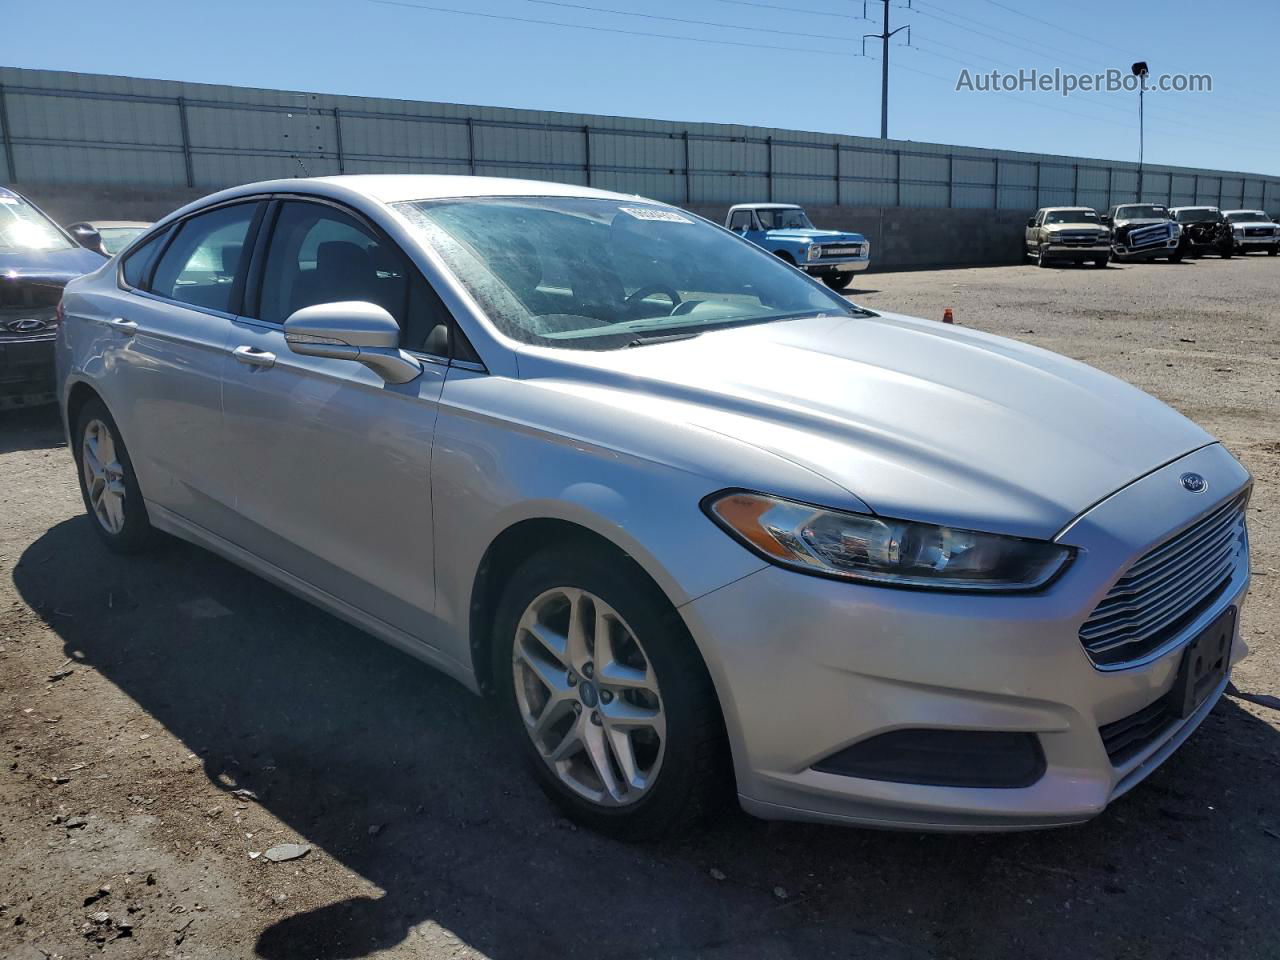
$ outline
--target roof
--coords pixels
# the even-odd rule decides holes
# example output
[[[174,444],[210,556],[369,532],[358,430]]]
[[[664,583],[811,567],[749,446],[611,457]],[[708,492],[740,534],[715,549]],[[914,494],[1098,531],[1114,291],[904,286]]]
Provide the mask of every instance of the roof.
[[[1266,217],[1265,211],[1260,208],[1243,208],[1239,209],[1223,210],[1223,214],[1254,213],[1259,213]]]
[[[747,203],[737,204],[730,207],[730,211],[741,209],[803,209],[799,204],[776,203],[768,202],[766,203]]]
[[[368,174],[292,179],[284,182],[295,188],[304,187],[309,183],[322,183],[350,189],[384,203],[430,199],[505,196],[539,196],[635,199],[634,195],[619,194],[578,185],[535,180],[457,175]]]
[[[106,220],[105,220],[92,220],[88,221],[82,221],[79,223],[85,223],[97,230],[117,228],[146,228],[152,225],[151,221]]]
[[[1095,208],[1084,206],[1048,206],[1041,209],[1048,211],[1087,211],[1096,213]]]

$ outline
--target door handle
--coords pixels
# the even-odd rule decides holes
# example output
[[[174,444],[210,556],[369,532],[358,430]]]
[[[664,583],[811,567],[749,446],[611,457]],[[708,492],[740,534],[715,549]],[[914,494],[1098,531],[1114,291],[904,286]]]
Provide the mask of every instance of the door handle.
[[[109,326],[115,331],[126,336],[132,336],[137,332],[138,326],[136,322],[128,320],[122,317],[114,317],[109,322]]]
[[[246,345],[242,345],[235,348],[232,352],[234,359],[238,362],[246,365],[265,368],[269,368],[273,366],[276,360],[276,354]]]

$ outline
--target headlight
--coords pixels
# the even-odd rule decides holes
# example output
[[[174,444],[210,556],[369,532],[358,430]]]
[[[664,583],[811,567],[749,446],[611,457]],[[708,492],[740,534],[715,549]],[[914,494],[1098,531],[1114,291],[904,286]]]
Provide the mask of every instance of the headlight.
[[[817,244],[812,244],[807,248],[806,255],[807,259],[811,261],[820,259],[821,253],[821,247]]]
[[[711,518],[727,532],[765,560],[798,571],[844,579],[890,585],[976,591],[1032,590],[1047,584],[1071,558],[1071,550],[1053,543],[832,510],[756,493],[734,491],[710,496],[702,505]]]

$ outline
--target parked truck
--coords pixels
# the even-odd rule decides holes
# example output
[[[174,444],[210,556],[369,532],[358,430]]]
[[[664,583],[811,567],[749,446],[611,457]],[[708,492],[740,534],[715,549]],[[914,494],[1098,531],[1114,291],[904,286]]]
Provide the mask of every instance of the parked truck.
[[[728,211],[725,226],[809,274],[821,279],[832,289],[842,289],[847,286],[854,273],[866,270],[869,266],[870,244],[861,233],[817,229],[799,205],[774,203],[737,204]]]

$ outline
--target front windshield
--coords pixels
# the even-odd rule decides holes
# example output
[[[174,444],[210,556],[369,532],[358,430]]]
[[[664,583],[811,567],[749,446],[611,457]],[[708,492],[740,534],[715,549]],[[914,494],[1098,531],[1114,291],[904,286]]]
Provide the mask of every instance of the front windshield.
[[[1178,211],[1176,218],[1177,222],[1182,223],[1191,223],[1207,221],[1214,221],[1218,220],[1220,216],[1219,211],[1214,208],[1187,208]]]
[[[1266,222],[1270,219],[1262,211],[1241,211],[1227,214],[1227,221],[1234,223],[1261,222]]]
[[[764,230],[795,229],[815,229],[803,209],[799,208],[764,208],[755,210]]]
[[[1153,205],[1131,205],[1118,208],[1116,215],[1116,219],[1166,219],[1170,216],[1166,207]]]
[[[21,198],[0,187],[0,252],[38,251],[67,249],[75,246],[56,226],[34,207]]]
[[[114,255],[124,248],[130,241],[144,231],[147,227],[108,227],[98,229],[103,248],[107,254]]]
[[[818,285],[761,248],[691,215],[640,201],[561,197],[513,197],[407,202],[396,205],[504,333],[523,342],[574,349],[612,349],[673,335],[694,335],[707,329],[821,314],[848,316],[865,312]]]
[[[1045,216],[1045,224],[1100,223],[1097,213],[1091,209],[1085,210],[1048,211]]]

